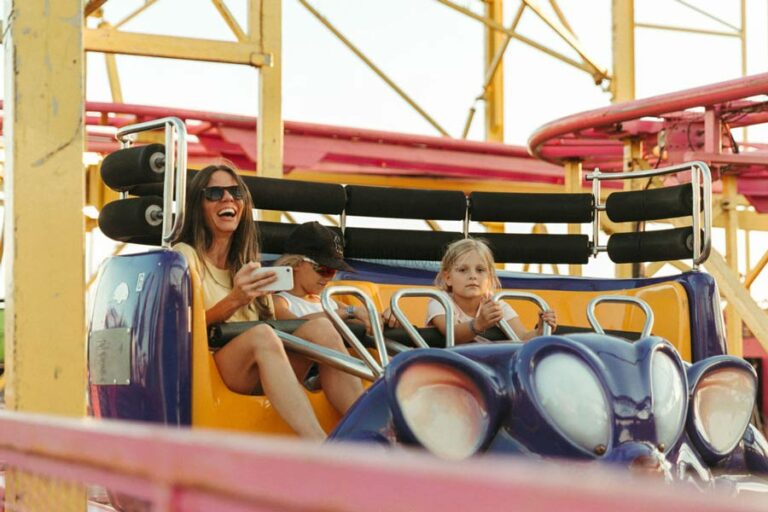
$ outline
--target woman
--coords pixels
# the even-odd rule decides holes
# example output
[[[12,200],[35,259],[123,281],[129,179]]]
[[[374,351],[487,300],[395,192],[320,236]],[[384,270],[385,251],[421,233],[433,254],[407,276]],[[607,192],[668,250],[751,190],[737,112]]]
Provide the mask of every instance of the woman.
[[[187,213],[182,231],[174,249],[182,253],[201,277],[207,325],[231,321],[246,321],[274,318],[271,296],[260,289],[276,280],[275,272],[253,273],[260,268],[256,229],[252,217],[253,204],[249,191],[242,180],[232,168],[224,165],[208,166],[196,174],[189,186],[187,196]],[[281,342],[270,325],[260,324],[239,335],[214,353],[215,362],[225,384],[233,391],[244,394],[263,392],[283,419],[301,436],[319,440],[326,437],[297,378],[303,378],[311,362],[301,357],[287,355]],[[332,405],[343,415],[363,391],[359,379],[337,370],[325,373],[325,379],[321,378],[325,393]],[[340,336],[326,318],[316,318],[305,323],[293,334],[328,348],[347,354]]]

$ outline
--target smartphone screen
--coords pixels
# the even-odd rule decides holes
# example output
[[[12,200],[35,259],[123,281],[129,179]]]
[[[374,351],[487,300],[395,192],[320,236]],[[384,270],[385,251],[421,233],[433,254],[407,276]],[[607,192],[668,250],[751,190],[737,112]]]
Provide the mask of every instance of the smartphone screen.
[[[275,267],[265,267],[257,269],[253,272],[253,276],[267,272],[275,272],[277,276],[277,280],[261,288],[262,291],[285,291],[293,289],[293,268],[289,266],[277,266]]]

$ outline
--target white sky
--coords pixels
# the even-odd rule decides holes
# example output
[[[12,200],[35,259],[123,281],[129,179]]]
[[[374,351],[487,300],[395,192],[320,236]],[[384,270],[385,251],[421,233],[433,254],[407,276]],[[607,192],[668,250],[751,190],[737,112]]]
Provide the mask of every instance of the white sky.
[[[454,136],[460,136],[470,105],[480,92],[483,78],[483,25],[432,0],[308,0]],[[433,135],[437,132],[413,110],[295,0],[283,0],[283,107],[284,119]],[[253,115],[258,112],[258,71],[242,66],[117,56],[125,102]],[[594,85],[590,76],[517,41],[510,42],[505,61],[506,143],[523,145],[536,127],[563,116],[608,104],[611,96]],[[636,92],[638,98],[739,77],[741,59],[738,39],[637,28],[636,33]],[[232,40],[233,36],[208,0],[161,0],[121,28],[129,31]],[[611,0],[562,0],[558,1],[584,48],[595,61],[611,69]],[[636,21],[721,31],[729,29],[689,9],[675,0],[636,0]],[[747,0],[748,74],[768,70],[768,6],[764,0]],[[518,27],[520,33],[576,58],[575,52],[559,41],[552,31],[529,10]],[[111,102],[103,59],[99,54],[88,54],[87,99]],[[686,0],[738,27],[739,23],[739,0]],[[144,0],[110,0],[105,6],[106,19],[115,24]],[[768,246],[763,235],[752,236],[752,261],[756,262]],[[589,265],[584,273],[605,276],[611,272],[603,259]],[[229,0],[227,4],[244,26],[245,0]],[[470,138],[482,140],[482,110],[478,111]],[[509,24],[520,0],[510,0],[505,3],[505,25]],[[458,4],[480,13],[483,4],[480,0],[454,0]],[[753,286],[753,290],[768,289],[768,278],[764,277]],[[749,138],[756,141],[764,132],[756,129]],[[103,249],[94,251],[94,261],[99,261]]]

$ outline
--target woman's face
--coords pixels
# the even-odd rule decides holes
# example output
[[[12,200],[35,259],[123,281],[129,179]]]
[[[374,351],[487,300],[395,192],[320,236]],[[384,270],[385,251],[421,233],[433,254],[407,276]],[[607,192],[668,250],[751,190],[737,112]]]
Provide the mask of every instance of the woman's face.
[[[211,176],[206,187],[208,194],[204,189],[203,206],[205,223],[214,238],[224,236],[231,236],[237,228],[243,214],[244,203],[242,197],[238,199],[233,196],[231,187],[237,187],[238,184],[234,177],[227,172],[219,170],[214,172]],[[205,196],[220,195],[218,199],[211,199]],[[225,187],[222,191],[220,187]]]
[[[446,284],[450,287],[453,294],[466,299],[477,297],[481,297],[491,291],[492,285],[491,270],[482,256],[477,252],[473,250],[463,255],[457,259],[453,267],[445,272],[444,277]]]

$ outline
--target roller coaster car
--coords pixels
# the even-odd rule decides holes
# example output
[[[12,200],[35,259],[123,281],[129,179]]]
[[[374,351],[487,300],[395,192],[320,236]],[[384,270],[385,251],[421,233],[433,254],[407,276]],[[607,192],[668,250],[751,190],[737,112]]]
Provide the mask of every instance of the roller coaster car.
[[[683,362],[675,349],[664,339],[651,335],[633,343],[617,337],[594,334],[575,334],[564,336],[543,336],[525,344],[470,345],[450,350],[420,349],[396,356],[382,377],[342,420],[332,435],[332,440],[374,442],[389,446],[399,444],[422,447],[443,458],[458,459],[480,454],[511,454],[520,456],[559,457],[619,464],[633,471],[655,474],[669,481],[693,482],[700,488],[726,488],[734,492],[746,490],[768,490],[768,480],[748,475],[760,474],[768,478],[768,443],[750,423],[757,382],[753,368],[741,359],[730,356],[711,357],[691,365]]]
[[[257,208],[341,215],[346,257],[355,259],[356,274],[342,273],[322,299],[349,292],[364,300],[372,316],[377,362],[332,311],[328,312],[361,359],[328,353],[285,332],[280,335],[288,349],[376,382],[341,420],[320,391],[306,391],[331,439],[418,446],[450,460],[488,453],[614,462],[673,480],[692,481],[702,488],[729,486],[733,492],[768,488],[760,476],[768,474],[768,443],[749,422],[757,391],[757,374],[744,360],[726,355],[718,294],[712,277],[695,269],[707,256],[711,223],[709,170],[702,163],[632,174],[631,178],[690,171],[691,183],[666,189],[613,193],[605,205],[599,204],[599,182],[618,177],[593,172],[593,194],[531,194],[471,193],[413,190],[324,184],[245,177]],[[103,208],[99,221],[103,232],[117,241],[164,245],[161,250],[109,259],[101,269],[89,335],[89,381],[91,411],[95,416],[266,433],[290,433],[265,397],[240,395],[226,389],[211,355],[210,344],[224,343],[248,325],[225,324],[207,333],[199,279],[181,255],[168,249],[183,220],[186,173],[185,125],[173,117],[120,129],[117,137],[123,141],[138,131],[165,127],[167,144],[127,148],[108,156],[101,166],[105,183],[125,196]],[[534,317],[534,307],[558,311],[558,336],[546,335],[529,342],[452,347],[452,332],[443,337],[433,329],[411,327],[411,320],[424,317],[424,297],[408,301],[401,311],[401,298],[428,293],[443,301],[450,317],[450,302],[429,289],[435,271],[372,263],[366,259],[439,261],[445,244],[469,234],[469,221],[594,223],[592,240],[586,235],[484,234],[499,262],[586,263],[589,256],[605,250],[614,262],[657,261],[693,257],[694,271],[671,277],[616,280],[535,276],[502,272],[500,300],[524,299],[514,305],[522,319]],[[463,232],[432,232],[344,227],[344,219],[353,215],[463,221]],[[597,241],[600,209],[616,222],[692,216],[693,226],[645,233],[614,233],[603,247]],[[259,221],[263,252],[278,254],[292,226]],[[389,303],[406,328],[387,332],[387,346],[374,312]],[[502,322],[497,339],[513,339],[514,333]],[[601,321],[596,320],[598,303],[619,303],[601,307]],[[388,349],[398,353],[388,365]]]

